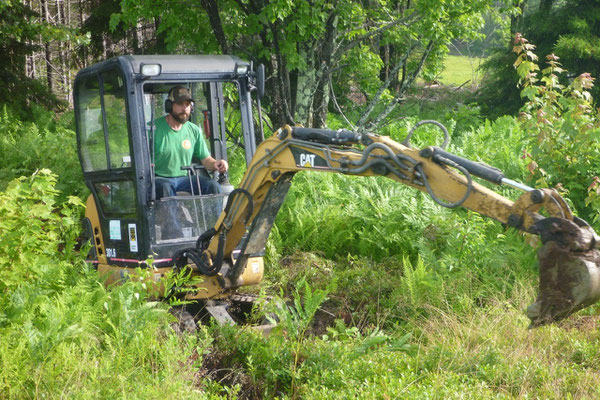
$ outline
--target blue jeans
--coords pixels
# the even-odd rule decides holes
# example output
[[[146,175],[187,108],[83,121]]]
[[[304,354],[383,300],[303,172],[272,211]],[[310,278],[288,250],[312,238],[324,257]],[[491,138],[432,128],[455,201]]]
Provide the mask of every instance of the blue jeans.
[[[221,186],[214,180],[209,178],[201,177],[198,178],[200,185],[200,191],[198,191],[197,181],[195,176],[191,177],[192,186],[190,186],[190,180],[188,176],[169,178],[157,176],[155,181],[156,189],[156,196],[157,200],[163,197],[172,196],[176,196],[176,192],[181,191],[188,192],[196,195],[217,194],[221,193]]]

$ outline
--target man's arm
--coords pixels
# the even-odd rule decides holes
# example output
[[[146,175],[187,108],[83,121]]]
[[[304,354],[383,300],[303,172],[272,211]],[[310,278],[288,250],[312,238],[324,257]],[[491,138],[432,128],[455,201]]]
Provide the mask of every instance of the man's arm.
[[[213,156],[209,156],[201,160],[202,165],[209,171],[218,171],[219,173],[223,173],[227,171],[228,169],[228,164],[226,160],[220,159],[222,160],[217,160],[212,157]]]

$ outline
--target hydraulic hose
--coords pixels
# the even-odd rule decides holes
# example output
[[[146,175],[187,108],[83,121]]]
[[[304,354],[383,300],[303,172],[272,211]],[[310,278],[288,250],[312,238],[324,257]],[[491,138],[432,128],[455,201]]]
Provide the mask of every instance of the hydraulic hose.
[[[411,129],[406,137],[402,143],[404,145],[407,147],[412,148],[411,143],[410,145],[410,140],[415,130],[420,126],[426,124],[431,124],[435,125],[441,129],[444,135],[444,140],[441,146],[442,150],[446,148],[449,142],[449,134],[445,126],[439,122],[434,120],[422,120],[415,124]]]
[[[361,143],[363,136],[358,133],[343,129],[337,130],[297,127],[291,127],[292,133],[292,137],[302,140],[311,141],[324,144],[334,144],[339,145]]]
[[[246,223],[251,216],[253,212],[254,208],[254,204],[252,196],[247,190],[241,188],[237,188],[230,192],[226,206],[224,210],[224,214],[228,214],[233,202],[233,197],[239,193],[245,195],[247,199],[248,203],[247,209],[248,209],[245,220]]]
[[[208,265],[205,259],[205,255],[202,253],[198,253],[195,249],[190,248],[186,249],[183,249],[176,252],[173,257],[176,267],[182,269],[187,263],[188,258],[193,262],[200,273],[207,276],[215,276],[220,271],[221,265],[215,262],[212,266]],[[221,262],[222,265],[222,259]]]
[[[464,195],[460,200],[451,203],[447,203],[436,196],[431,187],[429,183],[425,173],[421,165],[418,164],[415,168],[421,175],[427,191],[433,200],[440,205],[444,207],[450,208],[454,208],[462,205],[470,195],[472,191],[473,185],[472,178],[468,170],[464,168],[460,165],[450,160],[443,157],[439,156],[436,161],[458,169],[465,176],[467,180],[467,189]]]

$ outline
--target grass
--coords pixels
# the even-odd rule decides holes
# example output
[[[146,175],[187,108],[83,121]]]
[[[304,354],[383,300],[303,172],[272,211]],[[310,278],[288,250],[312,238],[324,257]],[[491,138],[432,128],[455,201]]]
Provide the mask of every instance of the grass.
[[[525,307],[535,296],[534,271],[516,280],[509,291],[501,292],[490,286],[484,287],[483,297],[475,302],[472,296],[473,286],[482,285],[475,270],[468,281],[465,274],[446,275],[444,280],[433,281],[430,276],[437,274],[431,265],[424,265],[425,272],[416,281],[417,302],[410,296],[400,272],[404,268],[401,262],[387,261],[379,264],[360,258],[339,260],[333,267],[330,260],[310,254],[297,254],[284,264],[295,283],[312,275],[314,286],[321,287],[336,280],[336,285],[320,308],[341,318],[322,331],[314,331],[300,341],[288,317],[284,329],[276,330],[267,340],[244,328],[214,328],[215,350],[223,358],[220,367],[237,374],[237,381],[253,382],[236,392],[242,398],[300,398],[304,399],[375,398],[476,398],[480,399],[541,398],[597,398],[600,393],[600,376],[596,373],[599,363],[597,342],[600,335],[596,327],[600,319],[597,308],[575,316],[561,323],[527,331],[528,321],[524,314]],[[349,313],[354,319],[343,320]],[[317,315],[316,322],[326,317]]]
[[[438,77],[438,81],[444,85],[451,86],[460,86],[464,85],[473,86],[477,86],[481,80],[481,74],[479,70],[479,67],[486,59],[452,55],[448,55],[445,60],[444,65],[444,69]]]

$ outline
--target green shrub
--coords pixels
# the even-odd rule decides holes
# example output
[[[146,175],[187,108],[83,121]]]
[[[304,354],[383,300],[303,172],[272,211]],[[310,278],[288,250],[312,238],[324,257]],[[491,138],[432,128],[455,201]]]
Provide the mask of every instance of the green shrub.
[[[143,280],[129,281],[108,291],[97,273],[86,265],[82,255],[74,250],[75,238],[79,231],[79,217],[82,207],[81,199],[69,197],[65,203],[59,204],[55,187],[56,177],[47,170],[41,170],[30,177],[21,177],[9,183],[6,190],[0,193],[0,398],[121,398],[125,397],[146,398],[194,397],[195,388],[192,377],[210,340],[204,333],[181,341],[168,326],[172,318],[163,303],[149,302],[149,291]]]
[[[88,193],[83,178],[76,151],[76,139],[74,131],[66,127],[66,123],[57,120],[55,114],[40,107],[34,107],[33,114],[33,122],[23,122],[5,106],[0,112],[0,153],[2,157],[0,164],[0,190],[4,189],[10,181],[20,176],[27,176],[42,168],[50,169],[58,176],[56,187],[61,193],[58,198],[60,203],[70,195],[84,198]]]
[[[71,264],[79,260],[73,249],[79,229],[79,214],[84,205],[77,197],[70,197],[60,209],[56,199],[58,192],[55,188],[56,178],[49,170],[42,169],[28,178],[22,177],[11,182],[5,191],[0,193],[0,267],[2,271],[0,278],[0,304],[5,304],[6,296],[27,285],[34,284],[38,289],[57,290],[69,284],[68,275]]]
[[[585,220],[591,216],[590,211],[585,209],[585,201],[588,195],[587,191],[600,167],[600,112],[593,104],[593,100],[589,91],[593,86],[593,79],[588,73],[581,74],[566,86],[560,83],[560,77],[567,73],[558,62],[558,58],[552,54],[547,57],[548,66],[541,71],[541,76],[537,75],[540,68],[536,62],[537,58],[533,52],[535,47],[518,35],[514,51],[518,54],[515,64],[522,84],[521,96],[527,100],[520,115],[522,129],[527,133],[527,150],[525,154],[529,162],[528,167],[537,186],[556,187],[567,195]]]

